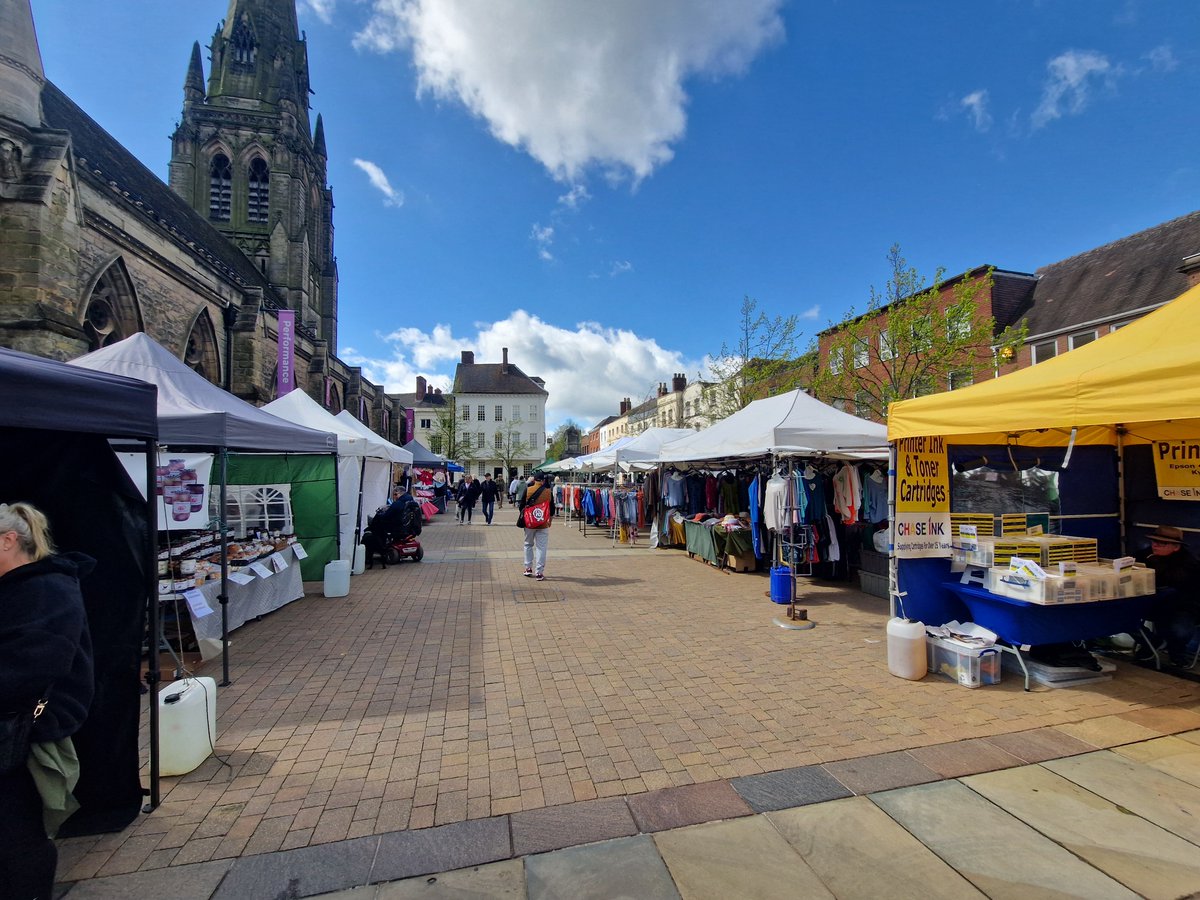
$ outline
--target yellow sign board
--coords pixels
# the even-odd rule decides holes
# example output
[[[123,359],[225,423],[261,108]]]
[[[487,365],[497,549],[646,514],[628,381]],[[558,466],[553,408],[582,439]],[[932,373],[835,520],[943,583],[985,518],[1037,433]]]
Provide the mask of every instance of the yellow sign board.
[[[945,440],[940,437],[912,437],[898,441],[896,447],[896,512],[894,550],[897,557],[937,557],[951,555],[950,492],[949,463]]]
[[[1163,499],[1186,500],[1200,500],[1200,441],[1175,440],[1171,441],[1157,441],[1152,446],[1152,450],[1159,497]]]

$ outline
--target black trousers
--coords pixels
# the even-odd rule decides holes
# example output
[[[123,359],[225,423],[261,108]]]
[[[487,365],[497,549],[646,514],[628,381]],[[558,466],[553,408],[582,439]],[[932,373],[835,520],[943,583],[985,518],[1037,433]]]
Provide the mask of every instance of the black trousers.
[[[57,859],[55,844],[46,836],[43,821],[41,798],[27,769],[23,767],[13,772],[0,774],[0,804],[4,805],[0,818],[0,900],[51,900]]]

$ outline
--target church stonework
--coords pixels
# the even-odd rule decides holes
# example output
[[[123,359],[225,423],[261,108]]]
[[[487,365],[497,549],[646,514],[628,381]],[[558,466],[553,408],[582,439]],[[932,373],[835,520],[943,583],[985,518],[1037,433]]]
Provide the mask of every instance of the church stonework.
[[[310,131],[307,50],[298,30],[294,0],[232,0],[212,43],[211,75],[205,85],[199,45],[193,45],[184,83],[182,116],[172,140],[169,185],[149,171],[43,75],[29,0],[7,0],[0,9],[0,345],[64,361],[142,330],[211,381],[252,402],[262,403],[274,398],[279,309],[297,310],[296,369],[298,386],[319,401],[353,399],[352,412],[389,438],[396,438],[394,405],[382,389],[336,357],[338,268],[333,253],[332,193],[326,182],[327,150],[320,115]]]

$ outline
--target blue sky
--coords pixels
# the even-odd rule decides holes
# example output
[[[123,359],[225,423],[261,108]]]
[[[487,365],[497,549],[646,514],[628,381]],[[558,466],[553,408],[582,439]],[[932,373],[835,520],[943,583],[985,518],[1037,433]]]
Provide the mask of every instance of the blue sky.
[[[982,263],[1027,272],[1200,208],[1194,103],[1200,92],[1200,5],[1193,0],[950,0],[914,3],[745,0],[300,0],[300,27],[307,33],[314,109],[325,117],[340,276],[339,354],[393,391],[411,392],[418,373],[447,388],[461,349],[473,349],[479,362],[499,362],[501,346],[528,373],[547,380],[549,426],[569,417],[588,428],[628,396],[639,402],[677,371],[694,377],[734,334],[743,295],[769,315],[799,315],[805,343],[887,281],[886,254],[893,242],[929,278],[939,266],[952,275]],[[32,0],[46,75],[163,178],[192,41],[207,44],[228,6],[222,0]]]

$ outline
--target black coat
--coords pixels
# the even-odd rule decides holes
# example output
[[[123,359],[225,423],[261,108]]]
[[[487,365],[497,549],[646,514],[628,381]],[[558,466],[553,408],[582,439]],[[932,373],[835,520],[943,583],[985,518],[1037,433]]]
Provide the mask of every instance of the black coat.
[[[94,692],[92,646],[78,580],[93,570],[95,561],[81,553],[69,553],[50,557],[12,569],[0,577],[0,713],[30,709],[50,686],[49,702],[36,723],[31,738],[33,742],[54,741],[74,734],[86,718]]]
[[[492,479],[487,478],[477,483],[481,486],[479,495],[482,500],[486,502],[495,502],[500,493],[500,486]]]
[[[463,481],[459,482],[456,492],[456,498],[459,504],[468,508],[473,508],[480,494],[480,487],[478,481],[473,479],[470,483]]]

